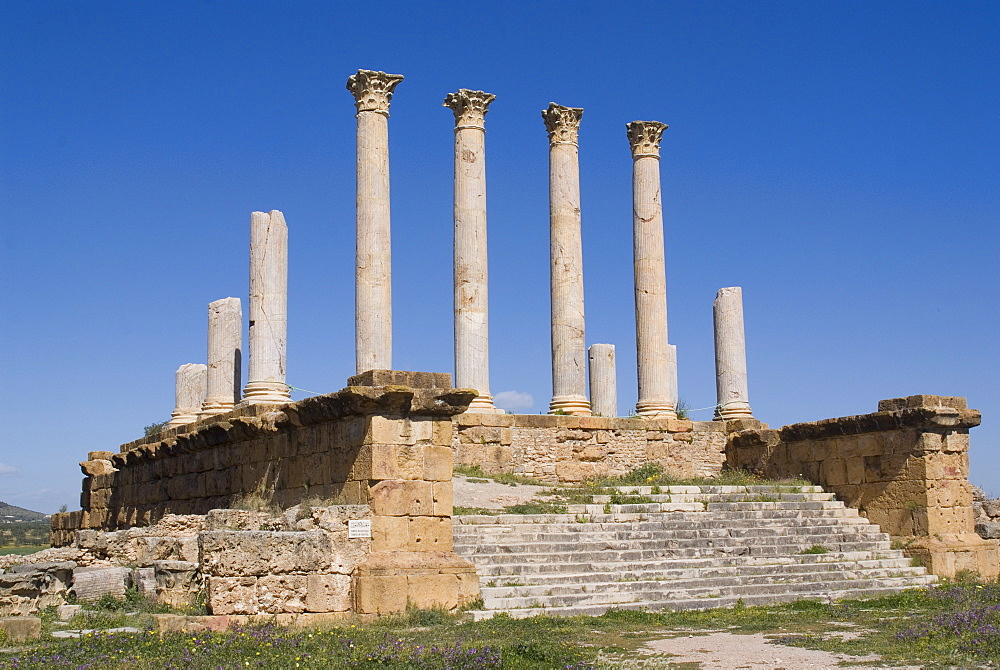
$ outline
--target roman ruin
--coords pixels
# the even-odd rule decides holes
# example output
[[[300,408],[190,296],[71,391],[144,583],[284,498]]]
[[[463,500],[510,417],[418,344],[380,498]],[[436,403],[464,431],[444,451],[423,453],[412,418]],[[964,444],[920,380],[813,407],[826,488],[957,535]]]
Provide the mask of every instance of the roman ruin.
[[[229,297],[209,303],[208,333],[207,384],[206,396],[199,416],[204,417],[227,412],[239,401],[242,357],[242,314],[241,301],[237,298]]]
[[[717,399],[715,418],[724,420],[743,418],[753,418],[748,399],[748,388],[743,314],[742,287],[727,287],[719,290],[713,305],[716,363]]]
[[[269,213],[257,212],[251,213],[250,246],[249,338],[249,380],[244,390],[244,404],[281,403],[290,401],[290,394],[286,382],[287,284],[287,265],[288,229],[281,211],[274,210]]]
[[[968,472],[969,432],[982,418],[963,398],[919,395],[882,400],[876,412],[772,428],[753,417],[749,405],[741,287],[720,289],[714,304],[718,402],[711,422],[678,417],[676,346],[668,343],[659,145],[666,124],[641,120],[626,125],[633,158],[633,222],[638,389],[636,416],[618,417],[613,344],[586,345],[583,300],[578,135],[582,109],[551,104],[543,113],[549,141],[553,389],[548,415],[498,412],[491,401],[488,367],[484,118],[493,95],[464,88],[444,100],[455,114],[455,380],[447,373],[392,370],[387,119],[390,99],[402,76],[361,69],[347,81],[357,106],[356,373],[339,392],[291,401],[286,375],[287,228],[280,210],[251,214],[249,377],[240,403],[242,313],[238,297],[210,303],[207,364],[185,364],[176,371],[173,419],[158,432],[109,450],[87,453],[79,510],[51,515],[51,549],[9,573],[0,569],[0,615],[29,615],[74,595],[83,600],[124,593],[126,583],[173,607],[188,606],[204,595],[208,616],[156,615],[160,630],[217,627],[268,617],[280,623],[312,624],[353,615],[372,617],[429,607],[476,607],[469,616],[603,613],[608,607],[661,609],[884,595],[972,570],[989,579],[1000,574],[999,542],[978,536]],[[470,510],[455,514],[455,464],[572,486],[654,465],[679,478],[716,478],[727,468],[792,482],[779,485],[628,485],[537,515]],[[496,585],[497,575],[516,575],[518,586]],[[818,543],[829,551],[820,562],[807,551]],[[587,394],[585,359],[590,361],[590,399]]]
[[[356,365],[358,373],[373,369],[392,369],[391,270],[388,129],[389,106],[395,87],[403,80],[402,76],[378,71],[360,70],[348,79],[347,88],[355,98],[357,126],[356,321]]]
[[[489,388],[488,310],[485,142],[485,115],[496,96],[484,92],[461,89],[446,96],[444,106],[452,109],[455,116],[454,201],[454,287],[455,378],[457,387],[477,389],[478,395],[471,403],[468,412],[497,413]]]
[[[549,410],[552,414],[590,415],[591,411],[586,394],[586,360],[579,173],[579,129],[583,110],[550,103],[542,115],[549,138],[550,256],[551,285],[552,395]]]
[[[659,145],[667,125],[657,122],[635,121],[626,125],[633,158],[633,233],[634,255],[636,333],[639,395],[635,412],[641,416],[676,416],[677,391],[676,386],[676,355],[668,345],[665,258],[659,164]]]
[[[197,420],[207,394],[207,366],[203,364],[189,364],[179,366],[175,374],[175,407],[171,419],[166,426],[171,427],[191,423]]]

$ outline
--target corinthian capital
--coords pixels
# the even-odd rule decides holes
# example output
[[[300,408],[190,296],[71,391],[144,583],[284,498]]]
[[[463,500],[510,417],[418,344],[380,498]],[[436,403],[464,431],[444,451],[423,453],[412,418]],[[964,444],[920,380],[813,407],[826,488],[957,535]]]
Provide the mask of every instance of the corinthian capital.
[[[649,156],[659,158],[660,143],[663,133],[669,126],[658,121],[634,121],[626,125],[628,138],[634,158]]]
[[[577,145],[578,139],[579,127],[583,112],[583,108],[572,108],[550,103],[549,107],[541,112],[549,136],[550,144],[568,143]]]
[[[456,128],[474,128],[485,129],[484,118],[489,106],[495,99],[495,95],[480,91],[465,89],[460,89],[455,93],[449,93],[442,105],[452,109],[455,115],[456,123]]]
[[[347,88],[355,98],[358,112],[369,111],[377,112],[388,116],[389,105],[394,89],[403,79],[403,75],[388,74],[383,71],[360,70],[354,75],[350,76],[347,82]]]

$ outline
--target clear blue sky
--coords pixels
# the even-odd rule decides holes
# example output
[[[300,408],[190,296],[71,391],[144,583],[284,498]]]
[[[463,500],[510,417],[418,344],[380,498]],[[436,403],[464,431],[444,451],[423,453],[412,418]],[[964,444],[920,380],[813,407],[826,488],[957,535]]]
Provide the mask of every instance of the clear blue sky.
[[[584,108],[580,149],[588,341],[617,345],[621,413],[635,404],[630,158],[624,123],[637,119],[666,121],[662,166],[671,342],[678,346],[681,398],[696,409],[715,403],[711,304],[718,287],[744,288],[751,402],[757,416],[774,425],[873,411],[879,399],[921,393],[967,396],[985,419],[972,434],[972,480],[1000,496],[1000,315],[997,220],[1000,209],[1000,4],[993,2],[489,2],[21,2],[0,6],[0,199],[5,217],[0,240],[0,500],[47,512],[78,507],[79,462],[89,450],[115,449],[173,410],[173,371],[182,363],[204,361],[207,303],[247,293],[249,212],[280,208],[290,228],[288,381],[316,392],[336,391],[353,371],[354,107],[344,81],[360,67],[405,74],[392,103],[391,142],[395,368],[452,371],[452,112],[441,105],[446,94],[464,86],[497,94],[487,120],[492,389],[532,395],[531,413],[545,410],[550,396],[548,273],[547,140],[539,112],[551,101]]]

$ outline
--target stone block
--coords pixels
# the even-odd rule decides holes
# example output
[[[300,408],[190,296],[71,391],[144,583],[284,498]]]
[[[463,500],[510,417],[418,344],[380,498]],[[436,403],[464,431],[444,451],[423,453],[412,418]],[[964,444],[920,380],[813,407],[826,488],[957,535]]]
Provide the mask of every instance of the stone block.
[[[350,610],[352,602],[350,587],[352,578],[348,575],[336,574],[311,574],[307,576],[306,611],[311,612],[345,612]]]
[[[408,526],[409,542],[409,549],[413,551],[452,551],[453,543],[452,522],[450,518],[426,516],[428,517],[410,517]]]
[[[991,522],[984,522],[976,523],[975,528],[977,534],[985,539],[1000,539],[1000,522]]]
[[[199,564],[194,562],[170,560],[160,560],[153,563],[156,597],[157,601],[175,608],[180,608],[189,606],[195,603],[202,584],[198,574]]]
[[[443,482],[451,482],[453,475],[453,452],[450,447],[434,446],[426,446],[423,451],[423,466],[422,478],[428,481]]]
[[[375,516],[372,520],[372,551],[398,551],[407,550],[409,543],[409,517],[387,516]]]
[[[596,476],[596,471],[593,463],[582,463],[578,461],[567,460],[557,462],[555,470],[559,481],[564,482],[578,482]]]
[[[407,576],[407,604],[418,609],[426,609],[438,607],[448,610],[456,609],[460,603],[458,579],[455,574],[421,574]]]
[[[433,514],[434,507],[433,488],[431,482],[415,480],[383,480],[371,487],[370,492],[372,513],[377,516],[428,516]]]
[[[437,373],[391,370],[371,370],[349,377],[347,386],[406,386],[412,388],[452,389],[450,373]]]
[[[34,639],[38,639],[41,634],[41,619],[29,616],[18,616],[16,617],[0,617],[0,631],[5,632],[8,642],[19,643]]]
[[[227,577],[209,576],[207,580],[207,604],[212,614],[216,615],[239,614],[257,614],[259,610],[257,598],[257,577]]]
[[[67,604],[68,605],[60,605],[56,607],[56,616],[59,621],[68,621],[78,614],[83,610],[83,606],[75,604],[71,605]]]
[[[355,610],[357,614],[385,614],[402,612],[406,611],[408,590],[407,577],[403,575],[360,575],[354,578],[355,604]]]
[[[105,451],[93,451],[88,452],[87,461],[104,460],[110,461],[116,456],[115,452]]]
[[[94,602],[107,595],[117,598],[123,598],[126,590],[126,582],[129,577],[129,569],[121,567],[78,567],[73,570],[72,591],[81,602]]]
[[[89,460],[79,463],[83,474],[90,476],[110,475],[116,471],[109,460]]]
[[[434,482],[432,491],[433,499],[433,503],[432,516],[451,517],[453,513],[453,484],[450,480],[446,482]]]
[[[319,531],[291,532],[280,531],[207,531],[200,534],[199,538],[203,572],[207,575],[231,577],[240,576],[294,573],[312,571],[327,572],[332,571],[332,559],[336,554],[326,534]]]
[[[269,575],[260,577],[257,581],[257,597],[259,612],[271,614],[286,613],[298,613],[306,611],[307,585],[308,579],[307,575]]]
[[[932,408],[946,407],[956,409],[967,409],[967,400],[963,397],[951,397],[931,395],[914,395],[906,397],[880,400],[878,403],[878,411],[898,411],[903,409],[923,407]]]

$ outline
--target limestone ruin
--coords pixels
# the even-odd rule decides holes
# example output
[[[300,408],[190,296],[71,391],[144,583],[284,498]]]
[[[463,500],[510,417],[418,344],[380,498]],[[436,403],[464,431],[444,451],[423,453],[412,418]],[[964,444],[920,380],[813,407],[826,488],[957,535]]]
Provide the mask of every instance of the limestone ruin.
[[[997,540],[979,537],[968,476],[968,433],[981,419],[960,397],[916,396],[882,401],[875,413],[770,429],[753,417],[749,402],[741,288],[722,288],[714,303],[718,404],[713,422],[677,418],[677,349],[668,342],[659,147],[666,124],[638,120],[626,125],[633,161],[633,220],[638,390],[637,416],[618,417],[613,344],[586,345],[583,300],[578,134],[583,109],[552,104],[542,113],[549,138],[553,389],[549,415],[511,415],[495,409],[489,387],[484,118],[495,95],[463,88],[444,99],[455,115],[454,171],[455,380],[449,374],[396,371],[392,369],[389,226],[388,109],[401,76],[361,69],[347,81],[357,109],[356,376],[339,392],[292,402],[286,378],[287,226],[281,211],[251,213],[248,381],[241,390],[242,312],[238,297],[210,303],[207,364],[184,364],[176,371],[176,401],[171,420],[158,434],[87,455],[80,510],[52,515],[52,550],[1,564],[0,615],[27,615],[74,594],[83,601],[132,587],[179,608],[204,593],[210,614],[233,621],[264,615],[301,623],[348,615],[375,616],[417,607],[457,609],[483,596],[487,609],[529,612],[525,599],[555,597],[552,612],[595,612],[610,606],[710,606],[710,597],[775,599],[893,591],[934,580],[902,555],[920,558],[933,575],[952,576],[965,569],[993,578],[1000,572]],[[652,462],[681,477],[712,477],[731,467],[774,478],[803,477],[812,484],[787,491],[764,487],[633,487],[641,502],[602,501],[529,521],[513,516],[454,517],[452,478],[455,463],[562,484],[623,473]],[[694,556],[730,576],[710,594],[666,581],[671,559]],[[591,594],[554,574],[573,557],[596,575],[635,570],[637,586],[631,593],[609,577]],[[770,593],[738,590],[780,573],[801,587]],[[485,575],[516,574],[532,574],[524,593],[481,581]],[[830,560],[801,558],[815,537],[838,547]],[[802,586],[823,569],[833,576],[827,586]],[[565,544],[545,544],[535,523]],[[993,520],[979,519],[981,527],[996,536]],[[658,556],[656,565],[628,557]]]

